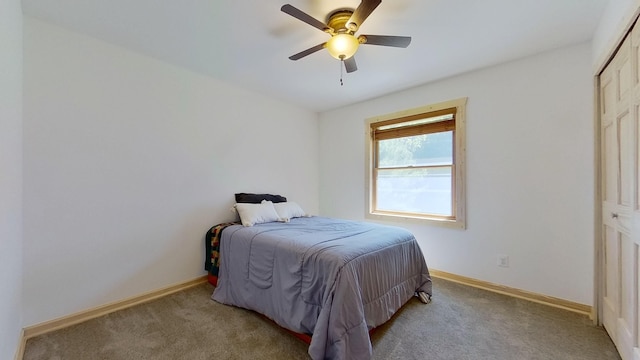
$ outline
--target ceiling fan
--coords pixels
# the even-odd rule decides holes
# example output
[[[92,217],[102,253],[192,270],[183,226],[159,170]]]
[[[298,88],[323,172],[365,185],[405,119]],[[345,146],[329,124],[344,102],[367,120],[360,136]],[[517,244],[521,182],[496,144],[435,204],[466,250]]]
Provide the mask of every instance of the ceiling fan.
[[[355,10],[349,9],[339,9],[329,14],[325,24],[293,6],[287,3],[281,7],[282,11],[332,36],[328,41],[288,57],[292,60],[297,60],[326,48],[331,55],[344,63],[347,73],[355,72],[357,68],[354,55],[360,44],[387,46],[405,48],[411,43],[411,37],[403,36],[373,35],[360,35],[356,38],[355,34],[366,19],[383,0],[362,0],[360,4]]]

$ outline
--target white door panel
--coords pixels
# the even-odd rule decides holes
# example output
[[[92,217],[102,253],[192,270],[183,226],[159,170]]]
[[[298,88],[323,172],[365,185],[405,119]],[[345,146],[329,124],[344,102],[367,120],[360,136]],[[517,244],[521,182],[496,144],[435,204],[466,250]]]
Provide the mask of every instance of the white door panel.
[[[632,46],[634,35],[627,38],[617,52],[614,58],[600,76],[601,139],[602,159],[601,169],[603,237],[602,241],[603,267],[603,323],[617,347],[623,360],[640,359],[640,335],[638,329],[640,325],[638,311],[640,304],[640,296],[638,282],[640,275],[640,268],[638,262],[640,238],[640,193],[638,189],[640,174],[640,167],[638,161],[640,150],[640,129],[638,125],[638,111],[640,95],[640,82],[638,62],[639,51],[637,46]],[[636,43],[640,42],[636,33]]]

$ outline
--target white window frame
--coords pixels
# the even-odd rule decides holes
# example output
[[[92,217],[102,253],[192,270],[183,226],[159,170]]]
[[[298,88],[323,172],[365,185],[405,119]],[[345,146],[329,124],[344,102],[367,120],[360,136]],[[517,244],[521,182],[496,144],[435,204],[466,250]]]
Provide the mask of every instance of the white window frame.
[[[466,228],[466,128],[466,107],[467,97],[453,100],[379,116],[373,117],[365,120],[365,131],[366,135],[365,146],[366,165],[365,174],[365,218],[380,221],[404,221],[463,229]],[[445,110],[445,109],[456,108],[455,121],[454,167],[454,189],[452,197],[455,215],[450,218],[445,219],[441,217],[429,216],[422,214],[395,214],[377,211],[374,207],[374,183],[374,153],[375,149],[372,131],[372,124],[380,122],[409,117],[414,117],[423,114],[427,117],[429,113]]]

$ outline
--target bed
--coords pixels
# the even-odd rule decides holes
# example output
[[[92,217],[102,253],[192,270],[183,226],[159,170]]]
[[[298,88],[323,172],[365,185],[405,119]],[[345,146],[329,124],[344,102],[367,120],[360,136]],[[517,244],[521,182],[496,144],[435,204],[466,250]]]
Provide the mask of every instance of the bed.
[[[240,213],[243,224],[229,223],[215,225],[207,234],[207,265],[210,281],[216,285],[212,297],[215,301],[252,310],[264,315],[285,329],[310,336],[309,353],[312,359],[371,359],[372,353],[369,331],[384,323],[412,297],[417,295],[424,302],[429,302],[432,292],[431,281],[425,260],[414,236],[406,230],[398,227],[313,216],[301,215],[298,205],[294,203],[296,210],[285,215],[299,215],[287,217],[280,212],[276,220],[253,223],[249,227]]]

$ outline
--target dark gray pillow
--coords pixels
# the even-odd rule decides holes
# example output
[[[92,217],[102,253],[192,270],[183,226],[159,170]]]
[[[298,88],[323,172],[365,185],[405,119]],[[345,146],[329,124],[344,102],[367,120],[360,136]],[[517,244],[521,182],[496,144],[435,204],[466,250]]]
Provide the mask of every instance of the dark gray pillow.
[[[240,193],[236,193],[235,196],[236,203],[260,203],[264,200],[274,202],[272,203],[286,202],[287,198],[280,195],[264,194]]]

